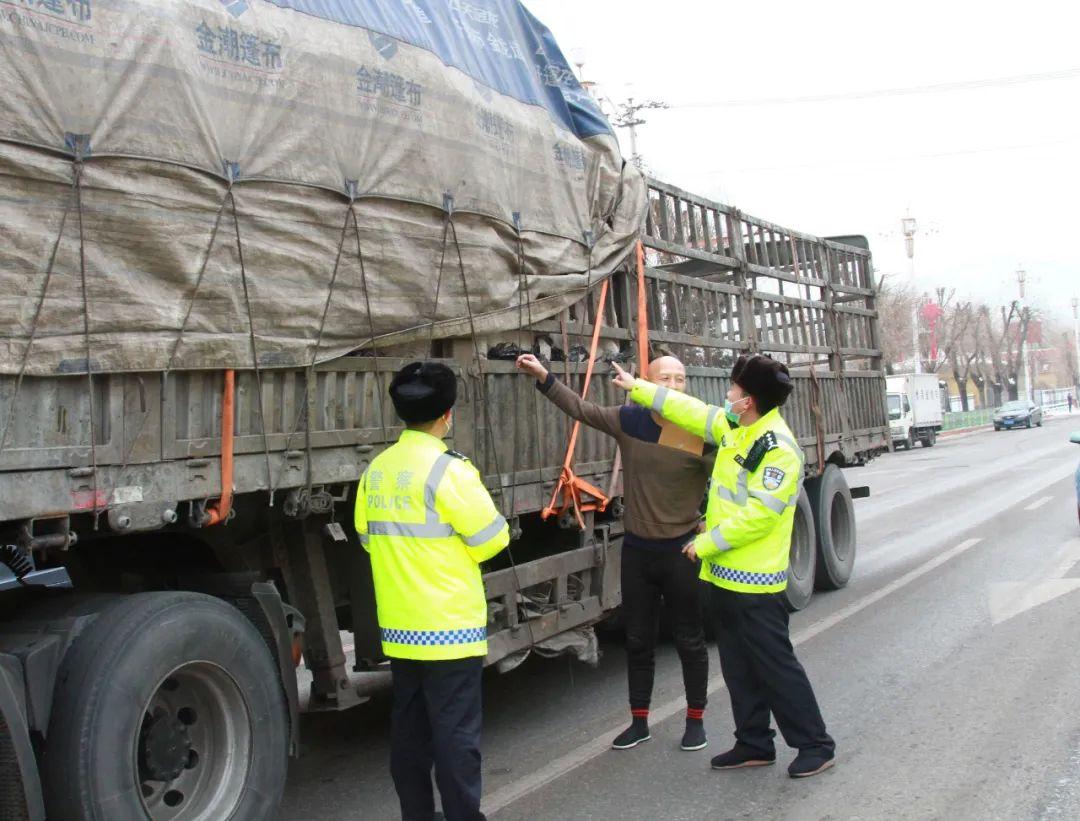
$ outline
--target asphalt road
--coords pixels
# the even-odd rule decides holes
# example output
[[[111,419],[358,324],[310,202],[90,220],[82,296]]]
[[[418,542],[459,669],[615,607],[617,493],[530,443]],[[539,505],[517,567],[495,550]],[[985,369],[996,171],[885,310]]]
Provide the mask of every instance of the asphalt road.
[[[670,645],[661,648],[653,707],[653,741],[623,753],[609,750],[610,739],[627,723],[624,656],[617,636],[603,636],[603,658],[595,670],[565,659],[531,659],[511,674],[485,676],[484,809],[494,821],[519,819],[1074,819],[1080,816],[1080,539],[1072,479],[1080,449],[1066,441],[1080,414],[1031,431],[983,432],[940,439],[935,447],[891,454],[847,473],[849,483],[870,485],[872,496],[856,502],[860,549],[852,582],[842,591],[816,595],[809,608],[792,618],[792,635],[838,745],[838,765],[820,777],[794,782],[785,773],[793,753],[780,743],[778,766],[747,771],[712,772],[708,758],[730,747],[732,722],[714,648],[710,649],[711,701],[705,718],[711,745],[696,754],[679,751],[683,703],[677,661]],[[374,695],[370,703],[343,714],[305,716],[302,731],[303,756],[290,770],[282,819],[392,819],[399,816],[387,763],[388,702],[383,675],[364,682]]]

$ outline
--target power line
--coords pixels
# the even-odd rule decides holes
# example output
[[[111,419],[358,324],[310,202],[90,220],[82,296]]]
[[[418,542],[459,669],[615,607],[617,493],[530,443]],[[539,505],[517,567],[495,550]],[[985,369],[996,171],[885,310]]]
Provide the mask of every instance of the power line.
[[[1000,77],[896,88],[843,92],[802,96],[763,98],[750,98],[670,104],[671,109],[747,107],[844,101],[975,90],[1040,82],[1069,79],[1080,77],[1080,67],[1055,71]]]
[[[1029,143],[981,147],[936,152],[892,155],[873,158],[869,157],[863,158],[844,157],[826,161],[796,164],[702,170],[695,173],[701,176],[725,175],[777,171],[791,171],[803,169],[816,169],[830,167],[855,167],[879,165],[912,160],[934,159],[1038,148],[1070,144],[1080,141],[1080,133],[1056,139]]]

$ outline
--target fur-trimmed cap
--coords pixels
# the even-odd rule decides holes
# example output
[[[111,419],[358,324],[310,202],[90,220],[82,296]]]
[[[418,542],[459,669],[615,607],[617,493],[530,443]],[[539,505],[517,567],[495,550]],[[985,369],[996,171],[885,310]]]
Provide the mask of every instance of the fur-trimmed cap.
[[[406,424],[413,425],[432,421],[441,416],[455,404],[457,385],[453,371],[444,364],[431,362],[412,362],[396,373],[390,385],[389,391],[396,413]]]
[[[793,389],[793,385],[787,366],[764,354],[744,354],[737,359],[732,370],[732,380],[756,400],[759,412],[765,413],[784,404]]]

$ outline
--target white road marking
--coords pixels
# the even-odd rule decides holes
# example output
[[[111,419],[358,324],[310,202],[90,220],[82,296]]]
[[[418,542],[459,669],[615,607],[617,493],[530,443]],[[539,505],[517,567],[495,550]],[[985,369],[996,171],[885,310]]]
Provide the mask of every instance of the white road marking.
[[[1033,511],[1043,506],[1053,498],[1052,496],[1044,496],[1028,505],[1024,508],[1027,511]]]
[[[992,624],[997,625],[1038,606],[1080,589],[1080,578],[1063,578],[1080,560],[1080,536],[1065,542],[1054,557],[1054,568],[1049,577],[1039,581],[999,583],[989,586],[989,606]]]
[[[622,728],[620,724],[552,761],[534,772],[499,788],[483,799],[483,810],[490,816],[603,754],[611,750],[611,739]],[[915,581],[981,542],[981,537],[968,539],[940,554],[885,586],[801,631],[792,636],[793,646],[801,645]],[[685,710],[685,699],[682,695],[650,710],[650,719],[657,724]],[[713,676],[709,682],[707,692],[711,695],[724,688],[723,676]],[[613,756],[627,753],[612,752]]]

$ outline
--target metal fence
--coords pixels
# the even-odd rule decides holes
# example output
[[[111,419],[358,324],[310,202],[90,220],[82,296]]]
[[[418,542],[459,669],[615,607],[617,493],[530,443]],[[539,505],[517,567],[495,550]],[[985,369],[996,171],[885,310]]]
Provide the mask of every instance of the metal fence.
[[[970,411],[954,412],[948,412],[943,415],[942,431],[946,431],[977,427],[992,424],[993,409],[979,409]]]

